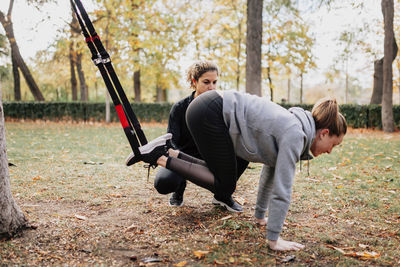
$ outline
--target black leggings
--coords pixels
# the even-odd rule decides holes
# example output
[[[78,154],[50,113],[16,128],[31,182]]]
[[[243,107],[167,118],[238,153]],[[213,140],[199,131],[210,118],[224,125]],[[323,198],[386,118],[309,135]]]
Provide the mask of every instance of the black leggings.
[[[237,180],[246,168],[249,162],[242,159],[236,156],[232,141],[229,134],[229,130],[224,120],[222,112],[223,104],[223,98],[215,91],[209,91],[198,96],[189,106],[186,113],[186,121],[189,129],[199,151],[207,166],[214,176],[214,194],[220,199],[225,199],[231,197],[236,187]]]

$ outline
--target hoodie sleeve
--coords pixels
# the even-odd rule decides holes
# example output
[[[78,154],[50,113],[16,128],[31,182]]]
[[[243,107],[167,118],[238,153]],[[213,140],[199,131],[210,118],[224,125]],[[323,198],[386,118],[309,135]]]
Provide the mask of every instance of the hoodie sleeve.
[[[256,218],[261,219],[265,217],[265,214],[268,208],[268,204],[271,193],[273,182],[274,168],[271,167],[267,165],[263,165],[260,175],[260,178],[258,188],[257,199],[256,203],[255,212],[254,214]]]
[[[304,146],[305,139],[305,135],[297,131],[289,131],[281,137],[279,144],[279,150],[275,167],[273,183],[269,204],[267,231],[267,238],[270,240],[276,240],[278,239],[284,223],[289,207],[291,201],[292,187],[295,173],[296,163],[299,159]]]

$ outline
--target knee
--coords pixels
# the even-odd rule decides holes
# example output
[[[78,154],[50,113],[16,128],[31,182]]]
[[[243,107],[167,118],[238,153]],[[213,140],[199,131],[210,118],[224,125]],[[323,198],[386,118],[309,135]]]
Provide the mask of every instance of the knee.
[[[158,193],[163,194],[167,194],[171,193],[175,191],[179,185],[179,181],[176,181],[175,177],[172,177],[176,175],[172,175],[162,170],[160,170],[157,174],[155,179],[154,182],[154,186]]]

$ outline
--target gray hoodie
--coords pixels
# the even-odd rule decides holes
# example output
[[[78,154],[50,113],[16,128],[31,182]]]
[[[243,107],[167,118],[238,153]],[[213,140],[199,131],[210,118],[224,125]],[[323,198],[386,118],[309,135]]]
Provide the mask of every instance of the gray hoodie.
[[[223,115],[235,148],[236,155],[248,161],[266,164],[261,173],[255,216],[263,219],[267,206],[269,210],[267,229],[267,239],[272,240],[277,240],[281,231],[290,203],[296,164],[300,159],[310,159],[309,150],[316,133],[314,120],[310,112],[299,108],[292,108],[288,110],[264,98],[235,91],[223,91]]]

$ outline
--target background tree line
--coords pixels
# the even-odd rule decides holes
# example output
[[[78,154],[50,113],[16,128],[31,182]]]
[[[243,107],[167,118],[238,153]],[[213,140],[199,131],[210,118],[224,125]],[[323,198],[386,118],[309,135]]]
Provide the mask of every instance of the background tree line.
[[[210,59],[216,61],[221,67],[220,88],[246,91],[261,95],[266,95],[276,102],[309,103],[326,94],[328,90],[336,94],[341,103],[353,103],[366,95],[371,96],[372,92],[359,86],[360,78],[349,75],[348,68],[356,60],[355,53],[371,58],[371,67],[375,62],[383,62],[383,47],[378,51],[362,37],[369,31],[376,31],[377,38],[384,39],[383,21],[372,21],[361,28],[347,28],[336,38],[342,49],[326,76],[326,84],[304,90],[304,78],[317,67],[313,50],[316,40],[310,31],[310,22],[305,19],[305,14],[311,14],[321,8],[339,3],[341,7],[363,11],[363,1],[357,0],[336,1],[330,0],[301,1],[297,0],[207,0],[200,1],[159,0],[94,0],[89,2],[93,8],[89,14],[113,61],[118,75],[129,99],[139,102],[155,102],[172,101],[186,94],[187,87],[180,67],[185,60]],[[49,48],[34,55],[30,64],[26,64],[19,52],[18,42],[13,33],[13,21],[18,24],[18,18],[12,17],[14,0],[7,0],[9,4],[8,10],[0,11],[0,19],[5,34],[0,37],[2,65],[3,100],[88,101],[104,101],[107,97],[105,87],[90,58],[90,54],[82,37],[79,26],[71,10],[65,10],[70,16]],[[382,99],[383,93],[383,72],[377,72],[382,78],[371,86]],[[48,2],[55,2],[59,0],[24,0],[40,9],[45,9]],[[400,72],[395,73],[395,85],[400,84]],[[400,31],[394,23],[394,31]],[[395,58],[395,66],[400,65]],[[397,0],[394,9],[399,5]],[[378,99],[374,104],[383,101]]]

